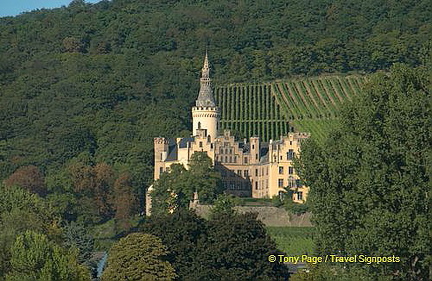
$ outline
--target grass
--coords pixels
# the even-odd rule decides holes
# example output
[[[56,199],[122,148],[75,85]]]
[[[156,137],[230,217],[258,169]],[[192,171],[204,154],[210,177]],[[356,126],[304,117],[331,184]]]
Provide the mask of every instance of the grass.
[[[296,255],[308,254],[311,255],[314,250],[314,237],[316,234],[316,229],[313,227],[266,227],[269,234],[275,241],[279,250],[280,250],[291,256]]]

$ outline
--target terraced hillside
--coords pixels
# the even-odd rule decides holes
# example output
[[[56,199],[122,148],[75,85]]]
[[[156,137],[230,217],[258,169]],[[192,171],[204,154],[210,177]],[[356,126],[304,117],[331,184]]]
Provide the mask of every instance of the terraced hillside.
[[[344,102],[352,100],[353,96],[359,93],[366,78],[362,76],[325,76],[321,77],[288,80],[262,84],[234,84],[217,87],[215,91],[215,98],[221,109],[221,129],[229,129],[239,132],[243,136],[247,137],[258,134],[263,140],[276,139],[291,130],[306,132],[310,132],[313,137],[321,141],[329,130],[337,121],[338,113]]]

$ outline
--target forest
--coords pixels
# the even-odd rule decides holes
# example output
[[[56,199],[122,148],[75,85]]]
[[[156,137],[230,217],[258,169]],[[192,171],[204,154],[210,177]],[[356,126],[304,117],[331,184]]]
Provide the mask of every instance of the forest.
[[[430,66],[432,45],[432,7],[428,1],[363,0],[335,1],[326,0],[304,1],[262,0],[258,1],[136,0],[115,0],[89,4],[82,0],[73,0],[70,5],[53,10],[42,9],[16,16],[0,18],[0,179],[5,200],[0,210],[2,227],[2,247],[0,279],[21,280],[20,245],[31,240],[46,245],[48,254],[61,265],[66,255],[75,266],[69,273],[78,279],[85,275],[80,262],[87,257],[60,249],[55,241],[77,241],[73,233],[88,232],[108,221],[115,221],[114,234],[121,236],[137,223],[135,215],[144,209],[143,194],[153,179],[153,137],[190,136],[191,109],[198,92],[200,69],[207,48],[210,56],[211,76],[216,87],[232,83],[263,83],[283,79],[317,76],[325,74],[366,74],[389,71],[393,64],[402,63],[412,68]],[[13,222],[23,214],[27,213],[25,223],[16,226]],[[14,202],[27,202],[17,209]],[[68,240],[62,236],[61,231],[70,234]],[[46,278],[47,268],[39,278]]]

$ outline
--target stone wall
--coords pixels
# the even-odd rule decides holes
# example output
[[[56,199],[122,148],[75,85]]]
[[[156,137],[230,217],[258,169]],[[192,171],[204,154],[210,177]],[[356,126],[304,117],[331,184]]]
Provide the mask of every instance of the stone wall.
[[[254,212],[258,213],[258,219],[262,221],[266,226],[313,226],[310,220],[311,216],[311,213],[307,213],[300,215],[296,215],[290,214],[285,210],[281,208],[266,206],[255,207],[251,206],[238,206],[234,208],[241,213]],[[195,209],[198,215],[206,218],[209,216],[211,205],[199,205],[195,207]]]

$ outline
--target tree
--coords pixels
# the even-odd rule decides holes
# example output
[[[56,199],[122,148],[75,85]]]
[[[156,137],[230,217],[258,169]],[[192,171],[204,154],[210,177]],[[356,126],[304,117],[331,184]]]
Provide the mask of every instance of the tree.
[[[48,235],[52,240],[59,240],[61,232],[54,215],[48,204],[41,198],[35,194],[21,188],[15,186],[7,187],[0,185],[0,198],[3,198],[0,202],[0,278],[11,270],[11,248],[17,236],[28,230],[34,231]]]
[[[216,215],[209,221],[208,232],[205,242],[201,245],[201,249],[199,259],[205,261],[208,266],[200,272],[201,276],[197,276],[197,280],[209,279],[210,280],[285,280],[289,275],[287,269],[284,265],[277,262],[271,264],[268,260],[269,255],[274,255],[283,254],[276,247],[275,243],[266,232],[263,222],[256,220],[257,214],[253,213],[240,214],[230,213],[221,213]]]
[[[118,228],[125,230],[130,228],[130,220],[133,214],[136,209],[137,201],[131,185],[131,180],[129,174],[125,173],[121,174],[114,184],[113,201],[113,207],[115,211],[115,221]]]
[[[373,77],[365,89],[364,93],[342,112],[340,127],[331,133],[323,148],[311,140],[303,144],[299,172],[310,188],[309,200],[319,234],[317,241],[319,254],[332,254],[339,253],[345,256],[360,254],[371,256],[396,256],[401,258],[401,263],[381,263],[366,267],[367,275],[392,275],[401,280],[425,280],[430,279],[432,244],[430,212],[432,200],[430,195],[432,190],[431,176],[432,158],[432,146],[431,85],[422,69],[410,69],[401,65],[395,65],[390,74],[378,74]]]
[[[109,253],[108,264],[102,276],[102,281],[111,281],[134,280],[138,281],[151,280],[173,280],[176,276],[175,272],[170,263],[164,260],[164,258],[168,252],[160,239],[153,235],[141,233],[133,233],[123,238],[112,247]]]
[[[87,229],[83,224],[74,222],[70,222],[63,227],[63,231],[64,245],[69,248],[74,248],[78,250],[78,259],[80,263],[84,263],[89,261],[92,255],[94,247],[94,240],[92,236]]]
[[[223,187],[221,183],[221,177],[220,173],[216,172],[214,169],[211,158],[208,156],[206,152],[195,152],[191,157],[189,167],[190,177],[190,182],[188,182],[188,195],[190,199],[193,199],[193,193],[197,191],[199,198],[200,202],[209,204],[213,202],[219,194],[223,193]]]
[[[46,189],[43,176],[39,169],[35,166],[32,165],[28,166],[24,166],[17,169],[13,174],[9,176],[10,177],[4,181],[5,185],[8,186],[16,185],[28,190],[33,193],[40,194],[38,195],[43,195],[46,193]]]
[[[68,252],[52,242],[48,240],[48,236],[31,231],[27,231],[23,234],[18,236],[11,249],[12,256],[11,263],[12,270],[6,276],[6,281],[31,280],[43,281],[47,280],[70,281],[90,281],[90,274],[87,268],[78,264],[76,252]]]
[[[210,217],[219,216],[217,215],[224,214],[234,214],[235,212],[234,207],[240,203],[238,201],[241,199],[236,198],[232,195],[228,194],[220,194],[214,202],[213,207],[212,205]]]
[[[195,152],[191,157],[188,170],[181,164],[174,164],[170,166],[169,172],[163,173],[160,177],[154,184],[154,189],[151,194],[152,198],[152,213],[166,213],[176,208],[189,208],[189,202],[194,199],[194,193],[197,192],[200,202],[205,203],[212,203],[217,196],[223,192],[223,188],[221,184],[221,177],[219,173],[214,170],[211,159],[207,156],[206,152]]]
[[[197,216],[194,211],[186,209],[177,209],[171,214],[157,215],[153,214],[144,224],[140,226],[140,230],[154,235],[160,237],[164,245],[168,247],[167,259],[173,266],[180,280],[197,280],[198,272],[202,271],[204,267],[212,266],[207,261],[199,259],[201,249],[199,245],[207,234],[207,224],[205,220]]]

